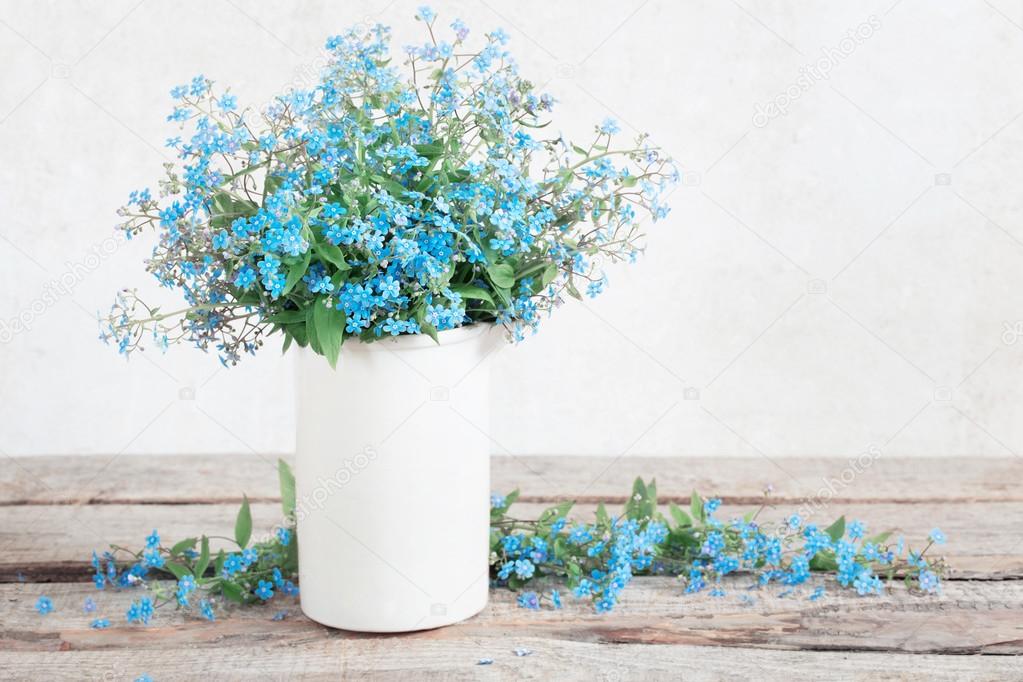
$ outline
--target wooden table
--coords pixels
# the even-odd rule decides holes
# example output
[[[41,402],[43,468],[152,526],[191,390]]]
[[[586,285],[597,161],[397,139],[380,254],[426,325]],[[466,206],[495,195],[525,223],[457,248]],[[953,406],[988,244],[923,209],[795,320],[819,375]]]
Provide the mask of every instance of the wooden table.
[[[908,538],[922,538],[936,525],[950,537],[945,553],[955,570],[939,597],[914,597],[896,585],[889,596],[863,598],[830,587],[825,598],[811,603],[807,587],[785,596],[780,588],[747,591],[749,576],[730,579],[726,597],[684,596],[678,582],[669,578],[636,578],[613,615],[596,615],[588,605],[570,600],[562,611],[518,609],[513,594],[496,589],[485,612],[457,626],[399,636],[370,636],[327,629],[303,617],[294,599],[239,611],[210,623],[163,608],[148,627],[126,625],[123,614],[135,592],[96,591],[89,581],[87,562],[92,550],[115,544],[137,547],[154,527],[167,541],[201,533],[229,535],[243,490],[253,502],[254,528],[268,527],[277,520],[277,490],[272,458],[251,455],[224,457],[79,457],[5,458],[0,465],[0,679],[82,679],[131,680],[145,672],[155,680],[311,678],[677,680],[903,679],[956,680],[1023,679],[1023,458],[902,459],[881,457],[865,469],[837,459],[790,459],[654,458],[494,457],[494,490],[523,489],[520,514],[535,513],[557,500],[578,499],[581,513],[589,513],[598,501],[622,504],[634,475],[656,476],[662,499],[686,500],[691,490],[724,497],[726,515],[758,503],[764,484],[773,483],[777,517],[810,502],[826,504],[811,520],[826,524],[842,512],[879,530],[895,523]],[[33,605],[42,593],[52,597],[56,611],[40,617]],[[94,631],[87,624],[97,615],[110,617],[112,628]],[[99,604],[99,614],[83,614],[82,602],[89,595]],[[284,609],[285,620],[270,619]]]

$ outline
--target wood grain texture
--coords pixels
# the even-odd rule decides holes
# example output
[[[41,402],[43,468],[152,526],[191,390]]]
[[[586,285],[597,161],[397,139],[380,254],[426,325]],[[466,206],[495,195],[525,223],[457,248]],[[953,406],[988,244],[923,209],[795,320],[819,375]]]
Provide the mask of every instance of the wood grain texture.
[[[45,652],[29,651],[0,652],[0,680],[106,680],[129,681],[146,671],[158,682],[192,682],[198,678],[221,681],[262,680],[386,680],[399,682],[485,680],[535,680],[543,682],[663,682],[706,682],[727,681],[787,682],[825,679],[831,682],[911,681],[916,682],[981,682],[1022,680],[1019,661],[1013,657],[737,649],[663,644],[613,644],[556,640],[509,633],[494,633],[483,637],[440,641],[413,637],[358,639],[317,639],[296,642],[286,647],[273,647],[244,636],[229,637],[213,648],[166,651],[109,649],[105,650]],[[526,648],[534,653],[521,658],[513,654],[515,648]],[[481,658],[494,659],[490,666],[476,665]]]
[[[729,503],[757,503],[766,484],[773,484],[775,501],[800,503],[808,499],[834,503],[861,502],[938,503],[986,501],[1023,502],[1023,458],[901,458],[883,455],[875,459],[797,458],[619,457],[492,457],[492,489],[502,491],[521,488],[524,502],[570,499],[581,501],[624,501],[635,477],[656,478],[664,498],[685,499],[694,488],[706,495],[720,495]],[[243,491],[254,501],[278,500],[275,456],[246,454],[213,456],[133,456],[29,457],[0,459],[0,505],[112,503],[173,504],[240,502]]]
[[[37,581],[89,580],[87,563],[92,551],[112,545],[137,548],[152,529],[157,527],[165,539],[180,539],[204,533],[232,537],[237,504],[188,505],[187,510],[180,505],[33,505],[0,507],[0,582],[11,582],[24,578]],[[948,557],[953,569],[951,576],[957,579],[1006,579],[1023,577],[1023,504],[1007,502],[961,503],[935,505],[865,504],[833,504],[808,519],[825,526],[842,512],[850,519],[860,519],[879,532],[895,525],[910,543],[924,539],[932,528],[940,525],[950,540],[940,553]],[[282,521],[277,503],[252,504],[254,532],[268,535],[274,525]],[[545,503],[515,504],[512,513],[522,518],[534,517],[547,507]],[[795,510],[791,507],[781,506],[764,510],[760,518],[767,521],[778,520]],[[724,506],[718,515],[726,519],[757,508],[749,505]],[[571,513],[572,518],[592,520],[595,504],[581,504]],[[213,540],[213,547],[226,546],[222,541]]]
[[[87,580],[90,551],[114,544],[137,547],[155,526],[168,540],[205,533],[230,536],[242,491],[249,494],[257,534],[280,522],[274,458],[249,455],[226,457],[109,457],[0,459],[0,625],[0,680],[133,679],[145,672],[157,680],[223,679],[572,680],[767,680],[1023,680],[1023,492],[1023,459],[876,459],[867,468],[844,461],[817,459],[597,458],[493,458],[494,490],[523,489],[523,502],[514,507],[515,515],[533,517],[555,500],[579,499],[574,515],[589,519],[598,500],[621,505],[635,475],[657,478],[661,499],[685,500],[694,488],[709,495],[725,492],[724,519],[756,508],[764,483],[773,482],[775,507],[766,509],[760,518],[775,521],[796,510],[821,525],[843,513],[878,530],[895,524],[908,539],[922,538],[937,525],[951,538],[944,551],[955,571],[939,597],[915,597],[896,584],[887,596],[863,598],[831,587],[824,598],[811,603],[806,596],[824,577],[788,593],[780,586],[752,590],[749,576],[729,577],[725,597],[686,595],[672,578],[636,578],[613,615],[597,615],[586,603],[568,599],[564,609],[533,612],[519,608],[508,590],[494,590],[485,612],[453,627],[394,636],[373,636],[328,629],[306,619],[293,599],[229,612],[213,624],[163,607],[150,627],[127,626],[123,613],[138,591],[96,591]],[[41,593],[52,597],[57,610],[45,617],[35,613],[34,603]],[[95,631],[87,625],[96,616],[108,617],[115,627]],[[96,615],[81,612],[86,595],[101,605]],[[475,665],[481,657],[494,659],[492,666]]]
[[[514,594],[506,590],[492,590],[490,604],[480,615],[454,626],[400,636],[401,640],[463,641],[507,632],[513,641],[521,637],[602,644],[662,644],[769,649],[835,650],[869,652],[1023,655],[1023,583],[950,582],[939,597],[920,597],[895,588],[885,597],[862,597],[835,590],[816,602],[806,598],[816,584],[826,584],[821,577],[793,591],[779,586],[750,590],[751,580],[738,576],[724,582],[726,596],[684,595],[679,584],[671,578],[636,578],[613,614],[595,614],[588,602],[566,599],[565,609],[530,611],[516,606]],[[370,636],[328,629],[303,617],[294,599],[282,598],[263,606],[235,610],[212,624],[166,606],[149,627],[127,625],[122,617],[131,600],[139,597],[137,590],[98,593],[92,586],[71,583],[3,585],[0,589],[2,627],[0,651],[85,651],[142,648],[149,650],[219,647],[223,642],[242,637],[266,647],[281,648],[312,640],[365,639]],[[82,613],[81,604],[90,595],[102,605],[98,613],[114,624],[109,630],[93,630],[87,625],[95,615]],[[52,598],[56,611],[44,617],[34,612],[34,602],[42,593]],[[273,621],[271,615],[285,611],[285,620]]]

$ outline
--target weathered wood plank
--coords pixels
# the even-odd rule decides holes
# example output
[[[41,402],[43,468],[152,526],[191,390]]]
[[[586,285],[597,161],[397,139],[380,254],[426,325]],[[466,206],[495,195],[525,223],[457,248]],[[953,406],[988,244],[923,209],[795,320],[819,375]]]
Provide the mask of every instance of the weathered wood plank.
[[[736,647],[744,649],[819,650],[905,653],[1023,655],[1023,583],[960,582],[947,584],[941,596],[919,597],[898,588],[885,597],[865,597],[834,591],[815,603],[806,598],[814,584],[801,587],[788,597],[780,586],[747,591],[750,580],[738,577],[725,581],[726,596],[683,595],[677,582],[667,578],[637,578],[613,614],[596,614],[585,601],[568,600],[562,610],[527,611],[517,606],[513,592],[493,590],[490,603],[482,614],[456,626],[402,635],[402,645],[417,641],[460,642],[503,636],[506,649],[514,648],[524,638],[596,644],[626,644]],[[23,584],[0,586],[0,651],[42,652],[123,650],[172,651],[222,648],[225,644],[258,646],[273,651],[321,640],[389,639],[328,629],[303,617],[294,599],[287,598],[262,606],[236,610],[211,623],[171,610],[160,610],[149,627],[126,625],[123,614],[139,590],[99,592],[86,585],[62,583],[53,585]],[[114,627],[97,632],[87,625],[96,614],[83,614],[81,604],[90,595],[99,603],[98,614],[110,619]],[[56,610],[43,618],[33,610],[39,594],[49,595]],[[283,621],[272,621],[271,616],[284,610],[288,615]],[[742,601],[742,595],[753,598],[752,605]]]
[[[106,504],[81,506],[63,505],[44,506],[38,505],[0,507],[0,582],[18,581],[88,580],[86,564],[94,549],[101,550],[112,544],[138,549],[151,529],[158,528],[165,539],[175,540],[203,533],[231,537],[237,506],[233,504],[197,505],[128,505]],[[935,525],[942,527],[950,541],[942,550],[953,568],[952,576],[961,579],[1010,579],[1023,577],[1023,543],[1019,529],[1023,527],[1023,505],[1016,503],[992,502],[972,504],[910,505],[890,504],[859,504],[833,505],[808,519],[826,526],[840,513],[867,523],[869,528],[880,531],[896,525],[908,540],[923,539]],[[267,533],[280,519],[279,506],[270,502],[251,505],[256,533]],[[523,518],[536,517],[547,505],[527,502],[513,507],[514,514]],[[795,510],[791,507],[767,508],[760,516],[765,521],[779,520]],[[742,514],[756,507],[740,505],[721,508],[722,519]],[[572,518],[591,519],[595,505],[578,505]]]
[[[902,458],[885,455],[858,459],[826,458],[786,458],[780,459],[700,457],[514,457],[497,455],[492,458],[493,487],[497,492],[520,488],[526,501],[573,499],[581,501],[624,500],[635,476],[656,477],[665,498],[685,499],[692,489],[736,503],[756,503],[766,484],[773,484],[775,500],[800,501],[808,498],[834,502],[898,502],[933,503],[985,501],[1023,501],[1023,490],[1017,484],[1023,477],[1023,458]],[[31,504],[132,503],[183,504],[240,501],[243,490],[254,501],[275,501],[278,495],[274,456],[248,454],[212,456],[129,456],[25,457],[0,459],[0,505]]]
[[[603,644],[550,640],[533,636],[502,634],[453,640],[401,638],[399,646],[394,639],[321,639],[297,642],[286,647],[268,647],[262,642],[242,643],[232,639],[215,648],[180,651],[122,651],[0,652],[0,680],[131,680],[144,672],[160,682],[191,682],[196,679],[234,680],[323,680],[354,679],[408,681],[513,680],[611,682],[629,680],[685,682],[718,682],[722,680],[757,680],[761,682],[782,682],[825,678],[831,682],[864,682],[883,679],[919,682],[989,682],[993,680],[1020,680],[1019,661],[1008,656],[950,656],[918,654],[847,653],[742,649],[673,645]],[[491,666],[476,666],[481,657],[494,659]],[[533,652],[522,658],[513,653],[517,647]]]

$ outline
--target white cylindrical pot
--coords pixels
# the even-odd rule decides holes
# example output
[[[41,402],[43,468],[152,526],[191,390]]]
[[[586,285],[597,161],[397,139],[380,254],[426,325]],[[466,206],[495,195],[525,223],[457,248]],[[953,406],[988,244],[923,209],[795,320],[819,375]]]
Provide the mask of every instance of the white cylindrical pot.
[[[489,373],[486,360],[501,338],[495,326],[479,324],[439,333],[439,345],[427,336],[400,336],[371,343],[345,342],[336,371],[321,357],[304,348],[298,359],[296,485],[301,607],[308,617],[327,626],[366,632],[400,632],[444,626],[467,618],[484,609],[488,594],[489,512]]]

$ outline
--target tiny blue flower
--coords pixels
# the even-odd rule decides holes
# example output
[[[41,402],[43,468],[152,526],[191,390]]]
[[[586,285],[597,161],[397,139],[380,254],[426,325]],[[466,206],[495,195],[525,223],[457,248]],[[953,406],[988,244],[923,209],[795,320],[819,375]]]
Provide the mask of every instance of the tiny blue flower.
[[[236,96],[229,94],[223,94],[219,100],[218,105],[222,111],[226,112],[235,110],[237,106],[237,100]]]
[[[536,610],[540,608],[539,598],[536,592],[525,592],[519,595],[517,599],[517,602],[520,607],[532,610]]]
[[[39,614],[44,615],[51,613],[54,608],[52,600],[49,597],[45,596],[40,596],[36,602],[35,607]]]
[[[274,586],[272,582],[260,580],[257,589],[253,592],[257,597],[264,601],[269,600],[273,595],[273,588]]]
[[[604,134],[611,135],[618,133],[621,129],[617,121],[612,118],[605,118],[599,127],[600,132]]]
[[[935,528],[930,531],[929,538],[934,544],[943,545],[946,541],[946,537],[944,533],[939,528]]]

